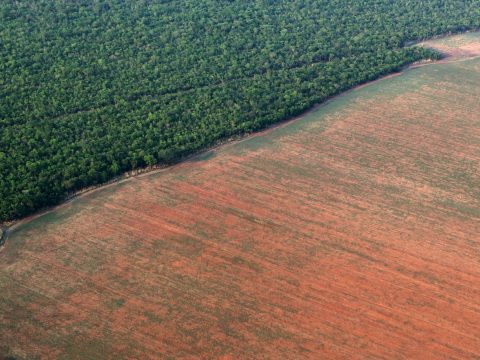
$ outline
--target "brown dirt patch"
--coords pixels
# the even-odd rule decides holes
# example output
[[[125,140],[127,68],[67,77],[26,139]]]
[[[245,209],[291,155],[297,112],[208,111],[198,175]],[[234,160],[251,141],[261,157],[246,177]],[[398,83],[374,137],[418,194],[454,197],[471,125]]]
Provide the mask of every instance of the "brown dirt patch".
[[[436,49],[441,52],[449,60],[456,60],[480,56],[480,33],[470,33],[452,36],[440,39],[437,39],[424,42],[420,45]]]
[[[480,62],[474,61],[423,67],[358,90],[336,100],[302,120],[242,142],[217,149],[209,160],[185,163],[152,176],[146,176],[90,194],[18,228],[13,233],[0,257],[0,352],[21,358],[217,358],[230,359],[375,358],[460,359],[480,357],[480,191],[480,105],[479,100]]]

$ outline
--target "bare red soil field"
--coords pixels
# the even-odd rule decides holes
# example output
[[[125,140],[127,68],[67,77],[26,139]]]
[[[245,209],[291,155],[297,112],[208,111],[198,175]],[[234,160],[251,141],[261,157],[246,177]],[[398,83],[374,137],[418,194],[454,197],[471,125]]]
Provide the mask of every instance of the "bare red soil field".
[[[361,88],[335,99],[299,121],[238,143],[229,144],[180,165],[91,193],[13,230],[0,256],[0,354],[20,358],[51,358],[272,359],[479,359],[480,353],[480,58],[466,61],[425,66]]]
[[[445,60],[456,60],[480,56],[480,37],[478,32],[473,32],[471,33],[461,34],[448,37],[423,42],[422,45],[436,49],[445,55],[447,59]]]

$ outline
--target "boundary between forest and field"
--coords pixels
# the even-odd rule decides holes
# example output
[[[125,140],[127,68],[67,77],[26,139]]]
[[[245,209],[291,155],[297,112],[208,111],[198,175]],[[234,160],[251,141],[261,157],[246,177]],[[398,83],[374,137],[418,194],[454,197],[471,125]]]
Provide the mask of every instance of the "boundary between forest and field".
[[[457,59],[449,60],[450,54],[441,53],[443,57],[439,60],[433,61],[428,59],[408,64],[404,66],[398,71],[386,75],[365,83],[357,85],[322,102],[315,105],[301,114],[289,119],[275,123],[262,130],[252,133],[246,133],[221,140],[214,145],[184,157],[170,165],[160,164],[145,168],[133,170],[129,171],[106,182],[98,185],[87,187],[72,194],[67,195],[62,203],[54,206],[48,207],[24,218],[3,223],[0,223],[0,253],[6,245],[6,243],[9,235],[20,226],[61,208],[66,206],[78,198],[87,196],[97,191],[119,184],[146,176],[170,170],[181,164],[198,158],[223,146],[237,143],[248,140],[255,137],[264,135],[276,129],[283,127],[300,120],[340,97],[344,96],[356,90],[393,77],[399,76],[408,70],[422,67],[428,65],[454,63],[468,61],[480,57],[480,55]],[[435,40],[463,34],[478,32],[479,29],[462,33],[442,35],[425,40],[419,41],[410,46],[417,45],[427,41]]]

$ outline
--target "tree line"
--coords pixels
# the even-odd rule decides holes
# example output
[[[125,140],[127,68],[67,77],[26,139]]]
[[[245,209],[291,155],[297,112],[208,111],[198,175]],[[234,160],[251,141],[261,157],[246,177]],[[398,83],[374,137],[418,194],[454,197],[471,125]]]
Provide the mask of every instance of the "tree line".
[[[405,46],[411,41],[425,39],[439,34],[459,32],[480,27],[480,0],[395,0],[257,0],[253,1],[217,0],[114,0],[110,1],[90,0],[5,0],[0,3],[0,222],[27,215],[40,208],[60,202],[68,194],[88,186],[99,184],[127,171],[160,163],[171,164],[191,153],[207,147],[227,137],[252,132],[301,113],[315,104],[356,85],[397,70],[406,64],[426,58],[438,58],[439,54],[427,49]]]

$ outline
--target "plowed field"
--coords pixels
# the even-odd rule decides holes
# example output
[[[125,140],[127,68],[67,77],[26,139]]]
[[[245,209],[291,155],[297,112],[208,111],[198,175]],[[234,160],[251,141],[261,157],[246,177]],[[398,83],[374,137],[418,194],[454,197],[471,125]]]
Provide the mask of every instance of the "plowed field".
[[[174,167],[93,192],[13,230],[0,256],[0,353],[21,358],[120,358],[327,359],[337,358],[472,359],[480,357],[480,58],[471,60],[429,65],[365,86],[339,97],[299,120],[248,139],[222,147]]]

